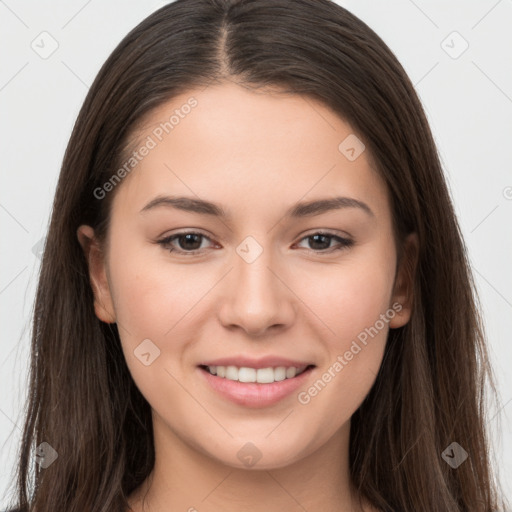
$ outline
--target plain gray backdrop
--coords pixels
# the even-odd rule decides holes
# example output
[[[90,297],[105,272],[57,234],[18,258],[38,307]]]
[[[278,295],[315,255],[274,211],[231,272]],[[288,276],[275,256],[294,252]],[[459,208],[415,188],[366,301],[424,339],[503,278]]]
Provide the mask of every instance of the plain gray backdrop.
[[[512,271],[512,37],[512,0],[451,1],[401,0],[378,2],[367,0],[338,0],[341,4],[363,20],[382,37],[399,59],[415,86],[427,113],[440,153],[477,283],[489,339],[491,357],[499,384],[501,403],[490,410],[489,427],[497,460],[496,465],[509,498],[512,494],[512,373],[509,368],[512,358]],[[52,0],[45,2],[10,0],[0,1],[0,106],[1,150],[0,227],[2,236],[0,278],[0,309],[2,332],[0,356],[0,509],[8,503],[7,495],[13,491],[11,479],[20,437],[24,409],[28,366],[30,322],[39,265],[38,245],[45,235],[55,186],[66,145],[75,119],[89,87],[102,64],[117,44],[135,25],[166,2],[123,0]]]

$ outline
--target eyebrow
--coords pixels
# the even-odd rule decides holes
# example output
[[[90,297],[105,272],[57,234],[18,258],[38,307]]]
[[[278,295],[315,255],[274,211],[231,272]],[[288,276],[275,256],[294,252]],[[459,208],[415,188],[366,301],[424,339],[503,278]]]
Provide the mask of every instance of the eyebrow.
[[[298,203],[294,205],[285,212],[284,218],[300,218],[316,216],[330,211],[348,208],[356,208],[360,209],[370,216],[375,218],[375,214],[367,204],[357,199],[346,197],[336,197],[332,198],[322,199]],[[228,220],[232,218],[223,207],[215,203],[201,199],[192,198],[183,196],[158,196],[152,200],[142,208],[141,213],[163,206],[190,212],[218,217]]]

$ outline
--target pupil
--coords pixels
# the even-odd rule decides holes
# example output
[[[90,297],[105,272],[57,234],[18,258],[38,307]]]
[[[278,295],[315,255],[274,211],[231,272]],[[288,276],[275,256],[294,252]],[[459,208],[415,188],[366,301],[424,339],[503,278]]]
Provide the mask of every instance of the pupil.
[[[198,249],[201,245],[199,240],[199,244],[197,244],[197,239],[203,235],[195,234],[186,234],[188,235],[183,235],[179,238],[181,247],[186,249],[193,250]],[[196,237],[196,242],[197,247],[192,247],[189,245],[187,245],[187,242],[192,242],[193,246],[194,244],[193,239],[190,237]],[[182,244],[182,242],[184,239],[186,243]]]
[[[313,241],[312,245],[311,243],[313,249],[325,249],[329,247],[329,243],[330,239],[329,235],[325,235],[319,234],[321,235],[314,235],[309,238],[314,240]],[[315,243],[317,243],[317,239],[320,237],[327,239],[327,242],[322,243],[320,242],[321,247],[315,247]]]

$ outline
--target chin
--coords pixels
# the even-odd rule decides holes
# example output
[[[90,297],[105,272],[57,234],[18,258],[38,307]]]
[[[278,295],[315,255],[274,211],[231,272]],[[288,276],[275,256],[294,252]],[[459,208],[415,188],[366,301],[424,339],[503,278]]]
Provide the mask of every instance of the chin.
[[[242,440],[235,442],[234,450],[235,454],[233,458],[233,449],[223,453],[210,453],[210,456],[225,465],[234,468],[252,470],[269,470],[283,468],[292,465],[304,456],[305,448],[304,446],[297,447],[277,441],[272,442],[264,439],[254,441]]]

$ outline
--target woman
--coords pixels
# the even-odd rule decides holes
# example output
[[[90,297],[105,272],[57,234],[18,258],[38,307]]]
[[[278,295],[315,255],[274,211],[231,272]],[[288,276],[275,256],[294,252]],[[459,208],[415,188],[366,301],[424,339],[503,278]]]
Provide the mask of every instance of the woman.
[[[18,507],[24,511],[113,511],[216,510],[491,511],[501,505],[489,462],[483,390],[486,379],[493,381],[466,254],[431,132],[413,86],[391,51],[372,30],[346,10],[327,0],[177,0],[151,15],[125,37],[101,69],[80,112],[64,158],[42,264],[34,318],[30,397],[19,464]],[[31,455],[36,450],[35,475]]]

